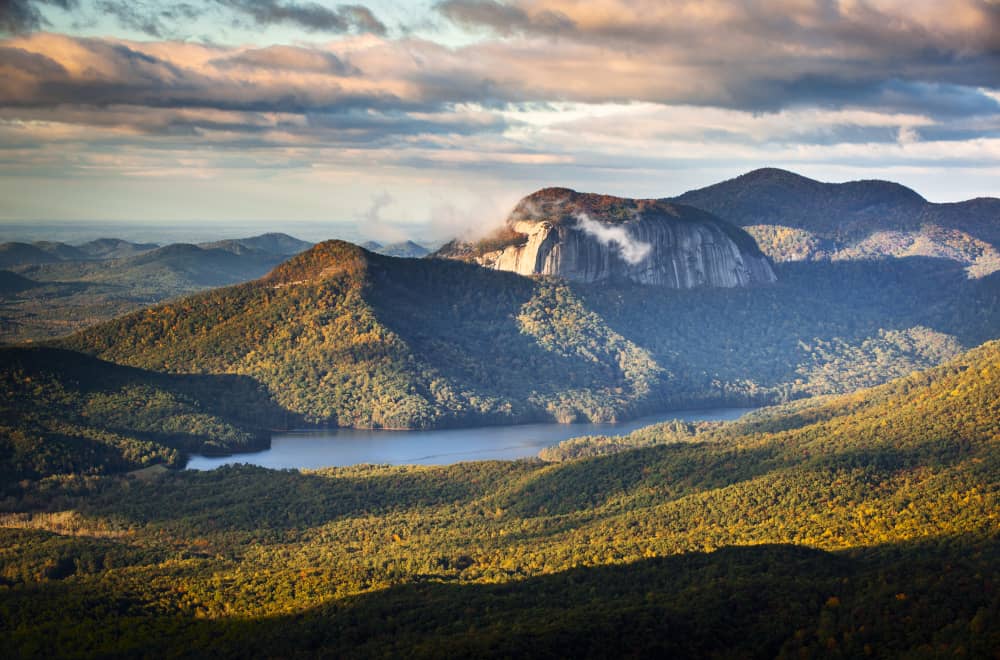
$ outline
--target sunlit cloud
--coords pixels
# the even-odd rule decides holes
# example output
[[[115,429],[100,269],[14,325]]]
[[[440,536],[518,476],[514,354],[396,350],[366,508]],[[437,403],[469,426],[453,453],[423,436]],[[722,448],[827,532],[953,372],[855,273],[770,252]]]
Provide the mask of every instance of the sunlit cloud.
[[[466,199],[515,197],[543,185],[564,185],[658,197],[762,165],[779,165],[831,177],[893,172],[936,186],[929,194],[952,199],[968,194],[997,194],[985,182],[1000,165],[1000,8],[986,0],[935,2],[848,1],[836,3],[790,0],[774,3],[596,0],[448,0],[425,4],[412,29],[370,7],[349,3],[211,1],[182,3],[81,2],[9,2],[0,13],[0,28],[11,34],[0,42],[0,177],[56,181],[80,178],[108,187],[111,179],[196,181],[216,188],[217,196],[205,195],[207,210],[246,207],[226,197],[253,185],[282,197],[281,185],[318,199],[308,208],[353,217],[383,190],[416,218],[429,219],[440,206],[439,191],[466,185]],[[299,39],[232,44],[191,37],[192,26],[222,34],[236,24],[298,30]],[[79,14],[82,23],[103,7],[105,24],[129,26],[101,37],[50,31],[56,14]],[[42,202],[14,199],[4,217],[28,213]],[[331,181],[346,186],[342,196],[325,195]]]

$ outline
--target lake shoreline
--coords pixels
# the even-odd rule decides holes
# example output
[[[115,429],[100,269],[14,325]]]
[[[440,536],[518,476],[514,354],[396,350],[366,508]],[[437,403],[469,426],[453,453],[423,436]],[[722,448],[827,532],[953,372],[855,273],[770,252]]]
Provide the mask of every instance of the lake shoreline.
[[[625,435],[640,428],[677,419],[688,421],[726,421],[736,419],[760,407],[726,407],[716,408],[673,410],[619,422],[593,423],[567,423],[549,422],[419,430],[362,429],[337,427],[327,429],[305,428],[273,433],[269,448],[223,455],[191,454],[183,469],[204,471],[230,464],[243,463],[276,469],[317,469],[364,464],[417,465],[446,465],[460,462],[486,460],[511,460],[537,457],[540,450],[568,439],[589,435]]]

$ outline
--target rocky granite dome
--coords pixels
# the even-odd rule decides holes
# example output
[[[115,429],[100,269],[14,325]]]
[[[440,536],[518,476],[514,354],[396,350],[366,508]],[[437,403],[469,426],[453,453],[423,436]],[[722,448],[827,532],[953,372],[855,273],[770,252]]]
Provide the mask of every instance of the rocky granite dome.
[[[625,281],[683,289],[699,287],[736,287],[773,282],[776,278],[769,262],[750,235],[706,212],[690,207],[658,200],[620,198],[612,196],[582,193],[563,188],[547,188],[525,198],[514,208],[503,228],[478,243],[448,243],[436,256],[473,261],[485,267],[527,275],[551,275],[582,282]]]

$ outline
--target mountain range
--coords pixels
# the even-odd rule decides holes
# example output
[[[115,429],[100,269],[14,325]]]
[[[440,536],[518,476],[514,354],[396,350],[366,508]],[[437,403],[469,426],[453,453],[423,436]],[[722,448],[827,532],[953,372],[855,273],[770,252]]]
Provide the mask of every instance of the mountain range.
[[[66,334],[71,331],[165,299],[209,288],[224,286],[260,277],[281,261],[313,245],[284,234],[265,234],[260,236],[195,245],[179,243],[160,247],[153,244],[140,244],[114,239],[101,239],[78,246],[52,242],[0,244],[0,260],[12,274],[6,277],[12,284],[17,276],[16,284],[0,285],[0,341],[38,340]]]
[[[773,402],[809,395],[848,391],[935,364],[998,334],[1000,281],[993,277],[969,281],[960,267],[946,260],[914,258],[872,262],[820,262],[777,264],[777,283],[764,287],[680,291],[625,282],[588,285],[547,278],[533,279],[450,260],[386,258],[344,242],[321,243],[287,262],[262,279],[163,304],[93,327],[58,342],[60,346],[130,366],[177,373],[240,374],[259,381],[282,408],[315,423],[366,427],[403,428],[573,419],[607,421],[672,407]]]
[[[424,246],[411,240],[385,244],[375,241],[368,241],[361,244],[362,247],[369,251],[394,257],[421,258],[430,254],[431,250]]]
[[[806,214],[812,195],[759,209],[745,232],[707,210],[663,200],[628,200],[546,188],[519,205],[506,227],[481,243],[452,244],[437,258],[395,258],[340,241],[325,241],[287,258],[266,251],[280,240],[168,246],[118,260],[85,263],[154,287],[207,286],[271,259],[278,264],[256,279],[162,301],[37,345],[0,349],[0,657],[846,657],[991,657],[1000,644],[1000,301],[1000,273],[977,273],[962,255],[862,251],[858,245],[883,246],[880,232],[928,232],[891,210],[918,203],[903,189],[864,182],[813,189],[857,197],[855,211],[830,197]],[[189,455],[267,448],[272,431],[309,425],[414,428],[544,421],[609,420],[683,407],[773,404],[731,423],[667,421],[620,438],[599,436],[571,439],[528,460],[286,471],[237,465],[206,472],[180,469]],[[0,289],[15,297],[59,286],[86,299],[101,282],[40,282],[34,275],[81,267],[78,259],[0,270]],[[935,228],[989,238],[991,201],[985,199]],[[647,281],[626,267],[635,241],[652,245],[635,263],[692,276]],[[745,258],[760,259],[773,277],[733,284],[726,276]],[[790,249],[772,264],[753,246],[753,232],[780,240],[764,250]],[[518,274],[534,235],[542,233],[529,274]],[[800,251],[810,240],[831,242],[830,253]],[[763,194],[752,176],[739,200]]]
[[[755,238],[763,251],[776,261],[831,259],[866,259],[886,257],[927,256],[951,259],[965,265],[970,277],[983,277],[1000,269],[1000,199],[989,197],[954,203],[931,203],[906,186],[886,181],[866,180],[835,184],[819,182],[781,169],[767,168],[753,171],[736,178],[683,194],[670,200],[703,209],[745,229]]]
[[[0,244],[0,268],[6,269],[64,262],[124,260],[157,250],[163,246],[153,243],[137,243],[115,238],[101,238],[77,245],[53,241],[37,241],[32,243],[10,242]],[[236,254],[249,254],[258,253],[288,257],[309,248],[312,244],[281,233],[267,233],[258,236],[201,243],[194,246],[206,250],[220,250]]]
[[[87,277],[123,277],[161,291],[208,287],[241,279],[250,281],[153,306],[87,328],[53,344],[114,363],[159,373],[248,377],[275,405],[274,419],[314,424],[382,428],[416,428],[539,421],[610,421],[677,407],[762,404],[855,390],[940,363],[1000,333],[1000,281],[996,274],[969,279],[963,262],[941,257],[819,258],[766,262],[745,232],[692,206],[544,189],[520,202],[503,231],[478,243],[446,246],[434,259],[393,259],[338,240],[318,244],[252,280],[282,258],[261,249],[298,249],[302,245],[289,237],[261,237],[202,246],[174,245],[145,252]],[[761,259],[768,276],[746,286],[649,287],[641,277],[565,277],[576,272],[603,272],[581,262],[580,255],[592,254],[591,264],[626,264],[628,241],[665,246],[645,256],[648,272],[710,274],[720,282],[748,259]],[[464,262],[530,245],[532,228],[544,225],[552,236],[538,245],[587,245],[549,270],[531,270],[532,278]],[[857,208],[917,202],[901,187],[867,183],[832,187],[837,196],[855,190]],[[702,269],[703,235],[658,233],[641,223],[688,232],[703,227],[735,257],[723,268]],[[26,267],[10,285],[13,291],[55,268],[81,268],[79,261]],[[768,170],[749,174],[741,185],[760,198],[759,185],[786,174]],[[816,200],[792,186],[789,199]],[[581,216],[597,224],[589,233],[578,226]],[[184,278],[163,284],[162,272]],[[809,225],[832,231],[821,217]],[[780,208],[791,219],[791,201]],[[850,231],[864,233],[859,220]]]

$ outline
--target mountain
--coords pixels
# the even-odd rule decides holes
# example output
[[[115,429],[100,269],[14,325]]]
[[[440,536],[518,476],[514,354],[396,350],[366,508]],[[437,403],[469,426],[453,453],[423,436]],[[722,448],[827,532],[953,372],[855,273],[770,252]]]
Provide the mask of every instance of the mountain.
[[[238,254],[222,248],[205,248],[190,244],[176,243],[144,252],[132,257],[102,261],[81,261],[53,263],[21,268],[19,272],[34,279],[50,282],[80,282],[113,284],[131,289],[134,295],[175,295],[212,287],[222,286],[259,277],[282,260],[282,256],[249,249]]]
[[[0,244],[0,268],[8,269],[15,266],[41,264],[61,261],[58,256],[36,245],[20,242],[9,242]]]
[[[115,239],[100,239],[80,246],[73,246],[65,243],[53,241],[37,241],[33,243],[12,242],[0,244],[0,266],[9,267],[26,266],[58,262],[108,258],[107,253],[117,251],[130,254],[138,253],[138,245]]]
[[[243,254],[249,252],[256,252],[287,257],[297,254],[311,247],[313,244],[282,233],[266,233],[261,235],[247,238],[224,240],[199,244],[204,249],[221,249],[238,254]]]
[[[33,245],[51,255],[62,261],[83,259],[87,257],[86,253],[79,248],[61,242],[51,241],[35,241]]]
[[[992,657],[1000,646],[1000,520],[997,516],[1000,482],[1000,346],[994,341],[933,370],[906,376],[881,388],[767,411],[704,433],[685,434],[665,426],[646,430],[652,446],[561,463],[489,461],[443,466],[364,466],[303,472],[234,466],[205,473],[163,470],[125,477],[76,475],[4,484],[3,525],[0,529],[0,652],[6,657],[399,657],[670,657],[809,658]]]
[[[360,246],[370,251],[388,256],[408,258],[422,258],[432,253],[428,248],[411,240],[387,244],[380,243],[376,241],[367,241]]]
[[[428,256],[431,252],[429,249],[413,241],[408,240],[403,242],[389,244],[382,247],[379,252],[388,256],[411,258],[422,258]]]
[[[885,257],[926,256],[952,259],[965,265],[970,276],[982,277],[1000,269],[1000,198],[982,198],[956,203],[937,204],[929,202],[912,190],[896,183],[875,180],[857,181],[836,184],[819,182],[784,170],[769,168],[756,170],[730,180],[685,193],[668,201],[692,205],[745,228],[774,261],[813,259],[861,259]]]
[[[0,341],[38,340],[63,335],[165,299],[202,290],[251,280],[265,274],[286,257],[244,247],[237,252],[219,248],[208,249],[188,244],[173,244],[124,258],[97,260],[61,261],[15,267],[18,275],[36,281],[38,285],[32,288],[6,292],[0,308]]]
[[[158,248],[158,243],[137,243],[115,238],[101,238],[79,245],[77,249],[91,259],[114,259],[131,257]]]
[[[75,246],[53,241],[39,241],[30,244],[17,242],[0,244],[0,267],[28,266],[48,263],[128,259],[155,250],[161,246],[154,243],[137,243],[115,238],[101,238]],[[262,258],[266,255],[288,257],[309,248],[312,244],[282,233],[267,233],[257,236],[239,239],[230,239],[201,244],[197,246],[205,250],[221,250],[240,255],[245,254]]]
[[[709,214],[694,208],[653,200],[638,200],[582,193],[562,188],[549,188],[538,191],[521,200],[500,230],[476,244],[451,243],[437,252],[437,256],[470,260],[489,268],[527,275],[552,275],[581,282],[626,281],[684,289],[699,287],[731,287],[771,283],[776,279],[770,265],[749,235]]]
[[[316,423],[361,427],[407,428],[555,420],[612,420],[670,408],[763,403],[852,390],[943,362],[967,347],[1000,335],[1000,278],[969,279],[952,261],[916,258],[877,262],[811,262],[779,265],[777,283],[764,287],[681,290],[608,280],[599,286],[550,278],[528,278],[450,259],[398,259],[375,254],[348,243],[329,240],[289,260],[258,280],[170,302],[93,327],[60,341],[58,345],[114,362],[162,372],[247,375],[262,383],[282,408]]]

